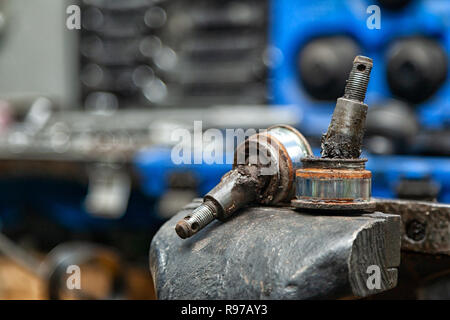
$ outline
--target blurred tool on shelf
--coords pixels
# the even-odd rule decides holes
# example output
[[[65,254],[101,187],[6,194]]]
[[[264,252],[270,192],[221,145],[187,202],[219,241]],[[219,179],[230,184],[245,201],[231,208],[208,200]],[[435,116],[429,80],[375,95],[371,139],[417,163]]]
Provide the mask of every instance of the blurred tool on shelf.
[[[16,280],[15,286],[21,285],[19,279],[15,279],[14,275],[24,277],[34,290],[24,290],[23,295],[16,298],[23,299],[32,294],[28,299],[95,299],[154,298],[154,293],[151,289],[153,284],[143,276],[139,276],[139,270],[126,265],[117,250],[107,247],[86,242],[69,242],[60,244],[51,250],[46,256],[42,257],[35,253],[27,251],[0,233],[0,252],[6,257],[0,263],[2,270],[8,261],[15,263],[17,268],[10,267],[7,269],[12,276],[9,280],[10,286],[2,285],[0,289],[0,299],[8,298],[7,294],[13,294],[18,289],[13,287],[14,281]],[[133,277],[145,282],[148,289],[144,290],[135,284]],[[72,288],[66,284],[71,282]],[[0,279],[5,275],[0,274]]]
[[[261,104],[267,101],[266,96],[264,51],[266,47],[267,2],[254,0],[236,1],[184,1],[180,0],[164,1],[159,0],[151,1],[81,1],[83,27],[80,36],[81,69],[80,74],[84,107],[88,109],[143,107],[163,107],[183,105],[183,107],[209,106],[214,104]]]

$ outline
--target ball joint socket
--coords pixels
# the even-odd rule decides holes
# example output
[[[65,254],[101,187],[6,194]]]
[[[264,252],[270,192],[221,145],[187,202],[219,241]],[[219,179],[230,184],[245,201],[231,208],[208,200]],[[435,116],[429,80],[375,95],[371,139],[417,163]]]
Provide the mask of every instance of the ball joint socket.
[[[301,164],[301,159],[312,154],[311,148],[305,138],[296,130],[288,126],[273,126],[263,133],[256,134],[250,137],[235,150],[233,169],[225,174],[218,185],[205,195],[203,203],[176,224],[175,230],[180,238],[185,239],[194,235],[216,219],[225,221],[241,208],[253,203],[266,204],[274,204],[289,201],[295,193],[294,175],[295,171]]]
[[[372,59],[358,55],[354,60],[346,86],[344,96],[338,99],[328,130],[322,137],[321,150],[321,157],[309,157],[302,160],[303,167],[296,171],[297,193],[297,200],[292,201],[293,206],[304,209],[339,210],[372,210],[374,206],[371,200],[371,172],[364,169],[366,160],[360,158],[365,128],[365,123],[368,107],[364,102],[373,64]]]

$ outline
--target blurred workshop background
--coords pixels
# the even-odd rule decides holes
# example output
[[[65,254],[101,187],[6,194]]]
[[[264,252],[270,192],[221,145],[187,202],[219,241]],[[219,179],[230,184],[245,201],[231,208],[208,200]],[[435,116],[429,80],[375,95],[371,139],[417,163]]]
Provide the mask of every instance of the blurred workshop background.
[[[366,101],[369,106],[364,156],[369,158],[368,169],[373,171],[373,196],[434,200],[450,204],[450,84],[448,72],[450,49],[450,1],[441,0],[139,0],[2,0],[0,6],[0,199],[0,299],[94,298],[155,299],[151,276],[148,270],[148,250],[153,235],[164,222],[195,197],[204,195],[232,165],[224,164],[175,165],[171,160],[172,133],[175,128],[193,129],[194,121],[202,121],[203,129],[250,128],[262,129],[280,123],[294,125],[313,143],[317,155],[321,136],[326,130],[337,98],[341,96],[355,54],[373,57],[374,65]],[[68,265],[79,265],[83,276],[80,290],[68,290]],[[70,4],[81,7],[81,30],[69,30],[66,26]],[[372,13],[366,10],[371,5],[380,6],[381,28],[369,29],[366,21]]]

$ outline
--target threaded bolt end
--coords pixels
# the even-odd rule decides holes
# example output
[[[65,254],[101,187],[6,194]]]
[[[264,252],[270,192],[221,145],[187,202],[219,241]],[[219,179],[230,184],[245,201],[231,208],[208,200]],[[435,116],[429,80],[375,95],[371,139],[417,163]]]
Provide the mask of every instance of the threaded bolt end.
[[[362,56],[357,56],[354,60],[352,69],[349,76],[345,89],[344,98],[364,102],[365,97],[372,67],[373,63],[372,59]]]
[[[215,207],[212,206],[210,202],[205,202],[193,211],[190,219],[188,219],[193,221],[193,223],[198,223],[200,228],[202,228],[208,224],[215,219]]]
[[[206,201],[194,210],[191,214],[186,216],[183,220],[180,220],[177,224],[175,228],[176,233],[183,239],[190,237],[202,229],[214,220],[216,220],[217,210],[213,202],[209,201]]]

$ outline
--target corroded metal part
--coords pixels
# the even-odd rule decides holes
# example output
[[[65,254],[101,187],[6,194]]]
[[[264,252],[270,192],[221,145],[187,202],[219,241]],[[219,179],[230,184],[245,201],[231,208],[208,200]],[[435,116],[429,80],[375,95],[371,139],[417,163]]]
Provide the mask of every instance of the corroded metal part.
[[[175,228],[176,233],[183,239],[187,238],[195,234],[215,219],[226,220],[235,212],[245,206],[252,203],[275,204],[289,201],[295,193],[294,178],[295,169],[300,166],[302,157],[312,155],[311,149],[305,138],[296,130],[289,126],[273,126],[264,132],[253,135],[237,147],[235,152],[233,169],[223,176],[220,183],[207,193],[201,206],[183,219],[179,221]]]
[[[338,98],[331,121],[326,134],[322,136],[322,141],[321,145],[322,149],[321,154],[322,158],[333,158],[346,159],[359,158],[361,151],[365,129],[365,122],[368,109],[368,106],[361,102],[351,100],[344,98]]]
[[[371,196],[371,172],[367,170],[335,169],[306,168],[297,170],[296,174],[298,195],[297,198],[301,200],[307,200],[327,202],[327,201],[338,202],[356,202],[369,201]]]
[[[281,202],[289,201],[295,194],[294,188],[295,170],[302,166],[302,158],[311,156],[313,153],[309,144],[302,134],[290,126],[284,125],[278,125],[269,128],[267,131],[252,136],[247,140],[236,148],[233,169],[239,165],[239,156],[243,154],[248,164],[248,155],[257,150],[259,157],[266,156],[265,162],[271,165],[262,167],[259,172],[260,175],[270,175],[271,177],[267,186],[258,197],[256,202],[264,204],[275,204]],[[252,163],[256,164],[257,160]]]
[[[258,167],[250,165],[238,165],[235,169],[231,170],[222,177],[221,182],[205,195],[204,199],[204,203],[195,210],[178,222],[175,229],[176,233],[183,239],[187,238],[197,233],[204,227],[216,219],[223,221],[229,217],[236,211],[250,203],[255,202],[257,198],[262,192],[271,176],[267,175],[261,175]]]
[[[441,254],[450,256],[450,204],[445,204],[432,202],[408,200],[386,199],[376,199],[376,209],[391,213],[400,215],[402,218],[402,249],[405,250],[430,254]]]
[[[375,207],[374,203],[371,199],[371,172],[365,169],[365,165],[366,159],[340,159],[318,158],[309,157],[302,160],[303,168],[296,170],[296,179],[297,199],[291,201],[291,205],[297,208],[325,210],[355,210],[374,211]]]
[[[355,180],[366,179],[370,179],[372,175],[370,171],[366,170],[337,169],[321,168],[306,168],[303,170],[299,170],[296,172],[296,176],[305,179],[331,179],[335,180],[342,179]]]
[[[365,128],[365,121],[368,108],[364,101],[372,67],[373,65],[372,59],[362,56],[357,56],[354,60],[352,69],[349,76],[343,97],[338,99],[333,114],[327,133],[322,136],[322,149],[321,154],[322,158],[358,158],[361,153],[361,149]]]
[[[359,159],[365,128],[365,121],[368,107],[364,103],[365,96],[372,66],[372,59],[358,55],[354,60],[343,98],[338,98],[327,133],[322,136],[321,157],[307,157],[302,160],[303,167],[296,170],[296,199],[291,204],[297,208],[327,210],[373,210],[374,206],[371,202],[371,173],[365,169],[366,159]]]

